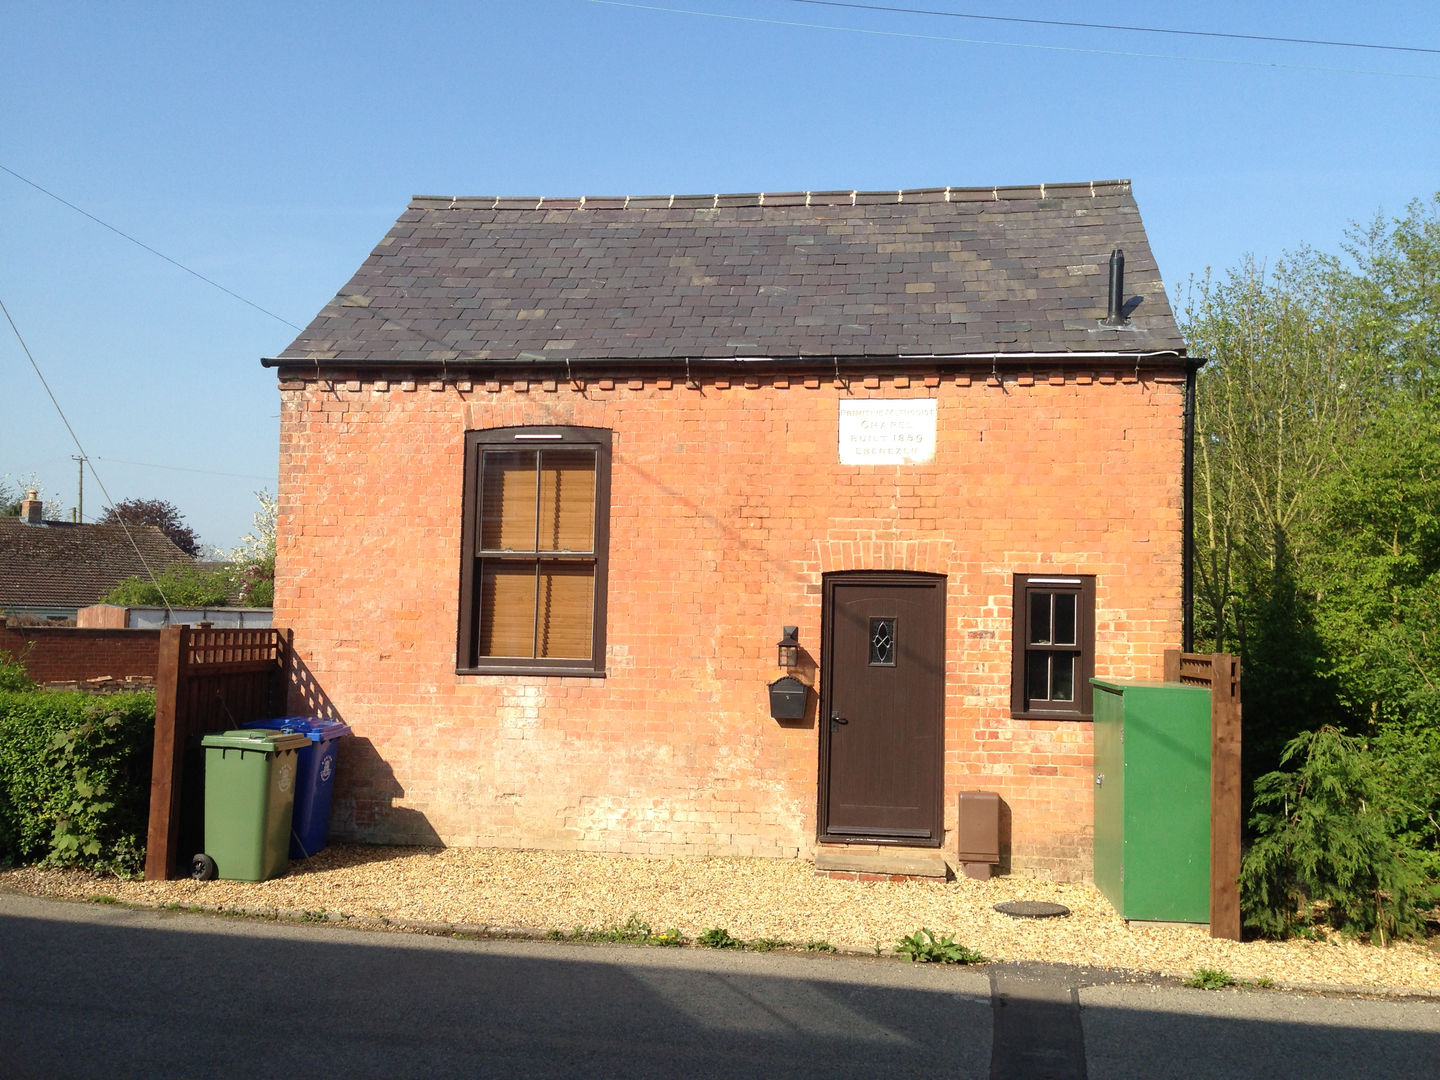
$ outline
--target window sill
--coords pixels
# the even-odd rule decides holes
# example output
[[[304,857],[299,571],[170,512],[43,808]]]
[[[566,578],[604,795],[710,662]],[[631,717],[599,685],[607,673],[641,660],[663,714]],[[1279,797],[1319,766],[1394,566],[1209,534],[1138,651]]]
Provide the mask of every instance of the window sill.
[[[1045,711],[1032,710],[1028,711],[1014,711],[1010,713],[1012,719],[1023,720],[1035,720],[1093,722],[1093,714],[1067,711]]]
[[[555,677],[606,678],[606,671],[587,668],[545,667],[517,666],[503,666],[467,668],[456,668],[456,674],[463,676],[512,676],[517,675]]]

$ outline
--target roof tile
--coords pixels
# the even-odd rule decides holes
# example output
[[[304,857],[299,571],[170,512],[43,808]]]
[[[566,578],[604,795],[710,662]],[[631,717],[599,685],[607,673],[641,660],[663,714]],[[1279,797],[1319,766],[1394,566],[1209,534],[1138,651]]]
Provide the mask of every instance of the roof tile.
[[[126,577],[145,575],[148,569],[157,573],[173,563],[189,561],[189,557],[154,526],[121,526],[50,521],[30,525],[17,518],[0,518],[0,610],[45,607],[83,607],[94,603]]]
[[[356,274],[279,359],[279,363],[335,359],[398,369],[442,354],[459,362],[746,355],[762,337],[768,355],[963,354],[996,351],[1183,351],[1183,346],[1127,180],[1018,187],[619,197],[416,197]],[[1118,246],[1126,250],[1126,295],[1140,298],[1127,333],[1102,333],[1110,251]],[[858,314],[866,320],[863,334],[852,323]]]

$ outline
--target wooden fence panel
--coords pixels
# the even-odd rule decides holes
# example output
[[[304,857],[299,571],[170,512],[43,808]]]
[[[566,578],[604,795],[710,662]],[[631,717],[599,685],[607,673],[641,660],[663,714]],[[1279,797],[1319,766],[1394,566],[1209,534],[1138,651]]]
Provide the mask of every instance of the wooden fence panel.
[[[145,877],[152,880],[180,876],[182,862],[201,849],[203,757],[194,744],[196,735],[238,728],[251,721],[284,716],[292,636],[287,629],[191,628],[183,625],[164,628],[161,635],[156,682],[156,723]]]
[[[1210,931],[1212,937],[1240,941],[1241,929],[1238,882],[1241,867],[1242,803],[1241,764],[1242,719],[1241,704],[1241,674],[1239,658],[1226,654],[1190,654],[1168,649],[1165,654],[1165,680],[1206,687],[1211,692],[1211,858]]]

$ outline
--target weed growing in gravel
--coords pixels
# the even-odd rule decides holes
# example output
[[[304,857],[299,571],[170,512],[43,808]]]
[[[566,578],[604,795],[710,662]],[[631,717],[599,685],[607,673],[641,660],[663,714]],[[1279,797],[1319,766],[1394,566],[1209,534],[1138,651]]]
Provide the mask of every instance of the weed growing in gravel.
[[[914,933],[901,938],[892,951],[905,955],[908,960],[918,963],[969,964],[986,963],[986,957],[953,940],[953,934],[937,938],[930,929],[922,927]]]
[[[550,930],[546,935],[549,940],[641,944],[664,946],[676,946],[685,944],[686,940],[677,928],[672,928],[657,934],[652,932],[650,925],[635,914],[631,914],[624,923],[610,925],[598,928],[590,928],[578,925],[568,934],[559,930]]]
[[[624,923],[611,925],[592,930],[577,926],[573,937],[581,940],[641,944],[648,943],[652,935],[650,925],[632,913]]]
[[[755,952],[768,952],[776,950],[785,950],[832,953],[837,951],[831,943],[821,940],[812,940],[801,942],[786,939],[765,937],[753,939],[747,941],[734,938],[726,931],[717,928],[709,933],[715,934],[717,943],[710,946],[724,948],[733,947]],[[707,944],[702,939],[701,944]]]
[[[120,904],[120,900],[113,896],[102,894],[95,894],[88,897],[89,902],[100,904],[115,905]]]
[[[1233,976],[1222,970],[1217,969],[1199,968],[1184,983],[1185,987],[1207,990],[1216,990],[1236,986],[1237,982]]]
[[[710,948],[745,948],[745,942],[731,935],[727,929],[715,927],[704,931],[697,940],[698,944]]]
[[[548,940],[640,944],[663,947],[677,947],[693,943],[675,927],[657,933],[637,915],[633,914],[623,923],[594,928],[577,925],[571,932],[551,928],[545,935]],[[734,936],[726,928],[714,927],[706,931],[692,942],[702,947],[766,952],[782,949],[816,952],[836,952],[835,947],[822,939],[798,942],[777,938],[758,938],[747,942]]]

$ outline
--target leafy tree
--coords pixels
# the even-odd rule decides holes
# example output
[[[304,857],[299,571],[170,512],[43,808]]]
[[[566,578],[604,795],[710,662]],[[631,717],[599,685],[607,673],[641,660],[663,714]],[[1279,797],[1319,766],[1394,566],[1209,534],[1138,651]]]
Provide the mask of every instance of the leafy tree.
[[[200,554],[199,539],[191,528],[186,524],[180,511],[170,502],[157,499],[129,499],[107,508],[98,520],[100,524],[122,524],[153,526],[158,527],[175,545],[192,558]]]
[[[1352,227],[1343,258],[1302,250],[1266,272],[1249,261],[1225,277],[1195,285],[1182,320],[1194,353],[1210,358],[1198,376],[1195,478],[1196,628],[1205,644],[1241,654],[1245,667],[1245,775],[1255,794],[1255,849],[1271,869],[1262,873],[1247,861],[1248,901],[1278,911],[1275,836],[1305,823],[1292,815],[1296,799],[1325,797],[1336,841],[1358,845],[1325,857],[1374,861],[1371,871],[1389,874],[1379,853],[1385,845],[1402,854],[1405,873],[1440,882],[1440,200],[1410,204],[1402,218]],[[1372,883],[1372,913],[1329,897],[1316,878],[1303,894],[1327,900],[1352,929],[1372,917],[1381,936],[1402,932],[1413,914],[1395,909],[1421,893],[1415,888]],[[1284,923],[1260,915],[1251,924],[1276,933]],[[1366,791],[1358,800],[1338,795],[1346,784]],[[1304,755],[1304,765],[1287,773],[1271,771]],[[1319,735],[1326,730],[1356,741],[1341,745]]]
[[[1336,450],[1359,430],[1386,378],[1382,359],[1361,348],[1346,320],[1347,279],[1337,259],[1305,249],[1283,260],[1268,274],[1250,259],[1219,283],[1207,277],[1192,294],[1182,318],[1192,351],[1209,359],[1197,378],[1195,495],[1197,593],[1206,609],[1207,627],[1218,651],[1241,645],[1246,626],[1242,610],[1247,597],[1293,560],[1306,557],[1320,506],[1317,482],[1334,467]]]
[[[49,520],[71,520],[71,510],[65,506],[61,498],[48,492],[36,478],[33,473],[18,478],[10,474],[0,476],[0,517],[19,517],[22,503],[29,490],[35,490],[45,506],[45,517]]]
[[[266,490],[255,492],[260,507],[253,516],[252,531],[244,536],[232,551],[220,553],[232,564],[232,581],[243,605],[263,607],[273,605],[278,500],[274,494]]]
[[[1434,401],[1440,389],[1440,191],[1427,200],[1412,200],[1403,217],[1389,221],[1379,216],[1365,228],[1352,227],[1346,250],[1358,268],[1354,278],[1357,322],[1366,329],[1375,349],[1388,357],[1396,385],[1420,399]]]
[[[1353,727],[1371,734],[1373,752],[1380,758],[1395,798],[1393,827],[1397,836],[1427,852],[1422,862],[1430,876],[1440,880],[1440,418],[1431,402],[1407,399],[1407,393],[1378,416],[1346,456],[1344,467],[1328,481],[1325,526],[1333,540],[1317,562],[1317,575],[1325,586],[1315,605],[1320,632],[1332,644],[1334,682]]]

